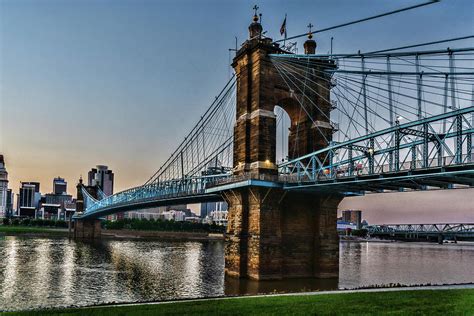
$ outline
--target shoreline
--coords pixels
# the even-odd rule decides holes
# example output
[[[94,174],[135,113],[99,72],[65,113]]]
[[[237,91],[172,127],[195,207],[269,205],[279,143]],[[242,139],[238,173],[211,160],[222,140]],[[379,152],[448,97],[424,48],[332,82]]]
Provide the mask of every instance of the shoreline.
[[[219,240],[224,240],[224,234],[203,232],[159,231],[129,230],[125,229],[123,230],[102,230],[101,235],[103,239],[115,239],[120,240],[124,239],[145,240],[152,240],[156,239],[163,240],[188,241],[196,241]]]
[[[158,240],[181,241],[216,241],[225,239],[225,233],[194,232],[186,231],[165,231],[143,230],[134,230],[130,229],[112,230],[103,229],[101,233],[101,239],[110,240]],[[0,237],[11,236],[18,236],[31,238],[40,237],[69,237],[69,230],[64,228],[29,226],[8,226],[0,225]],[[421,241],[409,241],[399,240],[381,239],[341,236],[338,242],[349,243],[408,243],[436,244],[435,242]],[[474,242],[466,241],[460,241],[457,243],[442,243],[445,245],[474,245]]]
[[[197,232],[175,231],[154,231],[132,230],[107,230],[103,229],[101,235],[101,239],[107,239],[123,240],[127,239],[140,240],[164,240],[187,241],[197,241],[220,240],[224,240],[224,234],[219,233]],[[35,237],[69,237],[69,230],[64,228],[45,227],[25,226],[6,226],[0,225],[0,237],[7,236],[17,236],[34,238]]]

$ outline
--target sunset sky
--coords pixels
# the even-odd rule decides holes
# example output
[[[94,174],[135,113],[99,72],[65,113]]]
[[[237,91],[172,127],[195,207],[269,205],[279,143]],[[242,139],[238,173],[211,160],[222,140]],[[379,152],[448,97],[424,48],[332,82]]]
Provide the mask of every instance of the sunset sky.
[[[19,181],[40,181],[42,194],[52,192],[52,179],[57,176],[65,177],[69,184],[69,193],[74,194],[74,186],[81,175],[86,177],[88,170],[98,164],[108,165],[115,173],[115,191],[142,184],[162,164],[204,112],[229,77],[229,48],[234,47],[236,35],[240,44],[248,37],[247,28],[253,13],[251,9],[255,1],[194,1],[106,0],[100,1],[0,0],[0,153],[4,154],[11,187],[18,193]],[[319,53],[329,52],[330,37],[334,36],[334,51],[340,53],[375,50],[474,34],[474,0],[445,1],[396,15],[316,35]],[[341,204],[342,208],[363,208],[369,220],[380,222],[439,221],[474,221],[474,190],[377,195],[347,199]],[[280,26],[286,12],[288,36],[303,33],[309,21],[318,29],[423,2],[424,0],[378,1],[374,0],[294,1],[257,1],[263,15],[263,24],[268,36],[278,39]],[[474,46],[474,41],[470,40],[438,45],[437,48]],[[300,51],[304,40],[300,39]]]

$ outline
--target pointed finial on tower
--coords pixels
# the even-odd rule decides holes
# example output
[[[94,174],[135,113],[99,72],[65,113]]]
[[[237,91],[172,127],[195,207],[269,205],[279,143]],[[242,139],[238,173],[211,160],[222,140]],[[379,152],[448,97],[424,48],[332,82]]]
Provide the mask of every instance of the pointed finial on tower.
[[[258,21],[258,17],[257,12],[259,8],[257,5],[253,5],[255,6],[252,8],[254,11],[253,21],[256,22]]]
[[[256,5],[252,8],[254,11],[253,21],[249,27],[249,29],[250,39],[259,38],[260,38],[263,30],[261,23],[261,13],[260,16],[260,23],[259,20],[258,11],[259,7]]]
[[[308,38],[311,39],[312,39],[313,35],[312,34],[312,27],[314,27],[314,24],[313,26],[310,22],[307,27],[308,27],[309,31],[308,34]]]
[[[313,38],[312,29],[315,26],[310,23],[307,26],[309,30],[308,35],[308,39],[305,41],[304,46],[305,54],[315,54],[316,46],[317,46],[316,42],[311,38]]]

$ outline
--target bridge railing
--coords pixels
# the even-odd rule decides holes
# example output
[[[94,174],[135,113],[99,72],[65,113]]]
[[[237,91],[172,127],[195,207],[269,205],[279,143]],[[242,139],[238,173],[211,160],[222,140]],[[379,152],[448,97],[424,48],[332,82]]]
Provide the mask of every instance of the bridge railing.
[[[333,166],[331,171],[330,167],[324,168],[317,168],[314,170],[311,168],[307,168],[304,173],[292,172],[295,168],[282,169],[282,171],[279,175],[279,181],[283,182],[292,183],[318,181],[330,180],[348,178],[350,177],[395,172],[391,165],[387,163],[387,164],[377,166],[372,174],[369,167],[364,164],[358,164],[350,171],[348,166],[345,165]],[[400,164],[398,171],[408,171],[443,167],[456,165],[455,156],[442,157],[441,161],[437,158],[430,158],[429,161],[428,166],[425,167],[422,160],[411,161]],[[460,164],[474,162],[474,157],[471,155],[462,155],[462,163]],[[287,169],[289,173],[284,173]]]
[[[362,175],[373,175],[384,173],[436,168],[474,163],[472,136],[474,132],[474,128],[471,123],[471,116],[474,112],[474,106],[403,124],[402,124],[348,141],[341,143],[331,142],[327,147],[296,159],[279,164],[279,171],[281,182],[315,182]],[[438,124],[445,124],[449,127],[446,132],[441,134],[437,130]]]
[[[215,175],[208,175],[204,176],[149,183],[149,184],[128,189],[107,197],[101,200],[90,202],[83,215],[87,215],[95,213],[111,207],[116,207],[131,204],[136,204],[163,199],[174,198],[182,196],[188,196],[204,194],[207,187],[222,178],[229,177],[229,174],[219,174]]]

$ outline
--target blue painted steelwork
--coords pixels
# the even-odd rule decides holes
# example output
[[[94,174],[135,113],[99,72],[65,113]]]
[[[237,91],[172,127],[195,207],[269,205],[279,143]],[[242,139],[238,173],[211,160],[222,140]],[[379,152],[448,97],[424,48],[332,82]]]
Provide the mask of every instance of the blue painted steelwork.
[[[97,202],[97,199],[96,199],[88,192],[84,186],[81,187],[83,188],[81,188],[84,201],[84,208],[86,208],[93,205]]]
[[[368,233],[370,236],[377,237],[395,237],[411,239],[417,239],[425,237],[439,237],[437,236],[449,237],[474,238],[474,224],[470,223],[450,223],[448,224],[399,224],[377,225],[372,225],[367,227]]]
[[[392,127],[340,143],[332,142],[330,146],[279,165],[280,179],[287,183],[296,183],[302,185],[323,181],[364,176],[365,175],[379,175],[396,170],[396,172],[426,169],[437,169],[468,164],[472,159],[472,153],[468,146],[467,141],[474,131],[468,120],[474,111],[474,107],[470,107],[403,124],[397,124]],[[378,149],[374,148],[374,139],[379,137],[395,137],[396,145]],[[442,123],[451,118],[450,127],[446,134],[439,134],[433,125]],[[395,159],[392,166],[389,165],[389,157],[393,152],[395,157],[405,157]],[[417,148],[422,146],[421,158]],[[403,144],[399,141],[403,138],[407,141]],[[469,152],[463,154],[463,147]],[[416,129],[422,126],[422,130]],[[439,148],[445,149],[441,152]]]
[[[100,187],[97,188],[98,199],[101,200],[107,197],[107,195],[102,191]]]
[[[215,175],[196,177],[158,182],[151,183],[126,190],[107,197],[101,200],[95,200],[83,187],[83,194],[85,201],[85,211],[74,215],[74,218],[94,218],[103,216],[112,213],[122,211],[128,208],[133,205],[136,209],[150,207],[154,205],[158,205],[160,201],[169,201],[173,200],[175,204],[179,204],[180,198],[184,200],[190,200],[192,196],[204,200],[208,198],[205,191],[208,186],[224,178],[230,177],[230,174]]]

